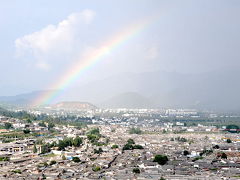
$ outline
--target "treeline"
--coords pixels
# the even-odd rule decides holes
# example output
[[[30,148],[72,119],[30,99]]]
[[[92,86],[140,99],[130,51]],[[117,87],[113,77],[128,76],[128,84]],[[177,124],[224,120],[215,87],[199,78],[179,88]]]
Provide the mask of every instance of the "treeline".
[[[54,117],[50,115],[44,114],[37,115],[31,114],[25,111],[11,111],[4,109],[0,107],[0,116],[3,116],[11,118],[15,118],[23,120],[25,120],[29,123],[31,123],[33,121],[42,121],[42,122],[58,124],[67,125],[77,126],[79,127],[86,126],[86,124],[90,124],[92,123],[92,119],[88,117],[81,117],[73,115],[69,115],[63,116]]]
[[[57,148],[57,150],[65,150],[65,148],[70,147],[80,147],[83,142],[82,138],[81,138],[78,136],[74,138],[70,138],[66,137],[62,140],[58,140],[60,141],[57,143],[55,141],[51,143],[44,143],[40,141],[38,142],[36,142],[36,144],[40,144],[42,145],[42,149],[41,154],[49,153],[51,150],[51,148]]]

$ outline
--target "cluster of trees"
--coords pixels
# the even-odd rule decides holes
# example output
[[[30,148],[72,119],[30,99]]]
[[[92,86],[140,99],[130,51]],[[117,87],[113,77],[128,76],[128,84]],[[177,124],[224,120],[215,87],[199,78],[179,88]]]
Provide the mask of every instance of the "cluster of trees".
[[[50,152],[51,150],[51,148],[56,147],[59,149],[57,150],[65,150],[66,147],[72,146],[76,147],[80,147],[80,146],[83,142],[82,137],[81,139],[78,135],[76,138],[64,138],[64,139],[59,141],[58,143],[54,142],[50,144],[51,143],[44,143],[40,141],[35,143],[37,144],[41,144],[41,154],[45,154]],[[35,144],[32,152],[37,153],[37,149]]]
[[[128,139],[127,143],[124,145],[123,150],[123,151],[126,150],[141,149],[142,149],[144,148],[140,145],[136,145],[133,139]]]
[[[65,148],[69,146],[80,147],[81,144],[83,143],[82,138],[81,139],[78,135],[76,138],[65,138],[62,140],[60,140],[58,144],[54,146],[58,147],[58,150],[65,150]]]
[[[113,144],[111,148],[113,149],[117,149],[119,146],[115,144],[114,145]]]
[[[101,169],[101,167],[99,166],[93,166],[92,170],[95,172],[102,170]]]
[[[69,125],[67,124],[75,126],[79,128],[86,127],[86,124],[90,124],[92,123],[91,118],[87,117],[78,117],[80,116],[71,115],[55,117],[49,116],[51,115],[43,114],[37,115],[31,114],[25,111],[16,111],[18,112],[13,111],[5,110],[7,109],[0,108],[0,115],[3,116],[7,117],[20,119],[22,120],[26,120],[26,122],[31,123],[34,121],[38,120],[39,121],[43,121],[49,124],[50,123],[49,127],[51,128],[52,125],[56,124]]]
[[[91,130],[87,133],[87,136],[88,140],[92,143],[98,143],[98,141],[101,137],[100,131],[99,128],[95,128]]]
[[[209,155],[213,153],[213,150],[211,149],[204,149],[200,154],[200,156],[203,156],[205,153],[205,155]]]
[[[9,129],[13,128],[12,124],[8,122],[6,122],[5,124],[4,122],[4,127],[5,129]]]
[[[53,128],[54,127],[55,127],[54,123],[52,122],[48,122],[46,126],[46,124],[43,120],[42,122],[39,122],[38,125],[42,127],[47,127],[48,129],[49,130]]]
[[[190,154],[189,151],[185,150],[183,152],[184,157],[185,156],[186,156]]]
[[[37,120],[36,116],[32,114],[30,114],[25,111],[18,111],[14,112],[16,111],[11,111],[1,108],[0,109],[0,115],[8,117],[21,119],[28,120],[28,119],[31,120]]]
[[[174,140],[176,140],[180,142],[187,142],[187,139],[183,137],[178,137]]]
[[[8,157],[0,157],[0,161],[9,161],[11,159]]]
[[[239,132],[235,130],[239,130],[239,126],[232,124],[231,125],[227,125],[226,128],[228,131],[229,132],[234,133]]]
[[[138,174],[140,173],[140,169],[138,168],[133,168],[132,172]]]
[[[97,149],[94,149],[94,154],[100,154],[104,151],[103,150],[101,147]]]
[[[226,142],[228,143],[232,143],[231,139],[227,139]]]
[[[74,161],[76,163],[78,163],[82,161],[78,158],[80,157],[72,157],[72,161]]]
[[[156,162],[161,165],[165,165],[168,161],[168,157],[166,155],[162,155],[158,154],[159,155],[155,155],[153,162]]]
[[[142,132],[140,128],[131,128],[129,131],[130,134],[142,134]]]

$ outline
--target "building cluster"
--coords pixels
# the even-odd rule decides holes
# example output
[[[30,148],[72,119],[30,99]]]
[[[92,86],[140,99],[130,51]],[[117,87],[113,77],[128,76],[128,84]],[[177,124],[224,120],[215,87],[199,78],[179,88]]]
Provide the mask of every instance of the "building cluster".
[[[93,124],[86,127],[78,128],[68,125],[55,125],[52,129],[51,133],[47,127],[40,126],[38,122],[28,122],[12,118],[0,117],[1,124],[11,123],[13,127],[8,130],[1,131],[0,135],[2,142],[0,145],[0,179],[106,179],[200,179],[237,179],[240,175],[240,136],[236,133],[227,133],[213,126],[206,126],[199,124],[193,127],[187,127],[181,122],[166,122],[159,126],[155,127],[141,126],[139,134],[129,133],[130,128],[132,124],[127,124],[116,123],[118,120],[113,118],[108,124]],[[47,152],[43,152],[44,144],[57,144],[65,138],[75,138],[79,136],[82,140],[81,145],[77,147],[70,145],[65,148],[60,150],[57,146],[51,146]],[[100,135],[96,142],[91,141],[88,132],[92,129],[99,129]],[[133,140],[135,145],[142,148],[136,148],[124,149],[129,139]],[[157,155],[167,156],[167,161],[164,163],[160,163],[154,160]],[[31,131],[23,136],[18,136],[18,133],[27,128]],[[13,133],[17,134],[15,138],[11,136],[11,142],[3,142]],[[32,133],[37,133],[41,136],[33,136]],[[133,117],[130,121],[137,122]]]

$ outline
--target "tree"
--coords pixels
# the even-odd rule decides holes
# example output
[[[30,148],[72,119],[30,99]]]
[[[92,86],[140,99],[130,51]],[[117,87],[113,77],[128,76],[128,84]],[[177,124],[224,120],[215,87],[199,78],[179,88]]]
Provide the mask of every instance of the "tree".
[[[73,157],[72,160],[73,161],[76,163],[79,163],[80,161],[79,157]]]
[[[51,161],[50,161],[49,165],[52,165],[57,163],[55,162],[57,161],[53,160]]]
[[[214,144],[213,149],[219,149],[220,148],[219,145],[215,145]]]
[[[111,148],[114,149],[118,148],[118,145],[114,144],[114,146],[113,144]]]
[[[33,152],[33,153],[37,153],[37,148],[35,144],[34,143]]]
[[[101,167],[99,166],[95,166],[91,169],[95,172],[102,170],[101,169]]]
[[[32,122],[29,117],[26,121],[27,123],[31,124]]]
[[[52,128],[56,126],[51,122],[49,122],[48,125],[48,130],[52,129]]]
[[[158,164],[163,165],[167,163],[168,159],[168,157],[164,155],[156,155],[154,158],[153,162],[157,162]]]
[[[39,122],[38,125],[42,127],[46,127],[46,124],[43,122]]]
[[[31,132],[30,129],[27,129],[23,130],[24,134],[29,134]]]
[[[140,173],[140,169],[138,168],[133,168],[132,172],[138,174]]]
[[[124,145],[123,150],[133,150],[133,145],[128,143]]]
[[[103,152],[102,148],[98,148],[100,149],[94,149],[94,154],[101,154]]]
[[[41,151],[42,149],[41,154],[45,154],[51,151],[50,147],[49,149],[49,144],[46,144],[42,145]]]
[[[132,144],[130,145],[135,144],[134,140],[132,139],[128,139],[127,144]]]
[[[5,129],[9,129],[13,127],[11,123],[7,122],[5,124],[4,122],[4,127]]]
[[[190,154],[189,151],[185,150],[183,152],[184,156],[186,156]]]
[[[124,145],[123,150],[129,150],[138,149],[142,149],[144,148],[140,145],[135,145],[135,143],[133,139],[128,139],[127,144]]]
[[[223,152],[221,156],[222,159],[227,159],[227,157],[226,153]]]
[[[235,133],[236,133],[239,128],[239,126],[232,124],[231,125],[227,125],[226,128],[228,131],[228,132]]]
[[[141,128],[131,128],[129,131],[130,134],[141,134],[143,132],[139,129]]]
[[[231,139],[227,139],[226,143],[227,142],[228,143],[232,143]]]
[[[62,157],[62,160],[66,160],[66,158],[64,154]]]
[[[134,149],[144,149],[143,146],[136,144],[138,145],[134,145],[133,148]]]
[[[58,150],[65,150],[65,144],[63,140],[60,140],[58,144]]]
[[[74,141],[72,142],[73,146],[78,147],[82,144],[82,138],[81,138],[78,136],[72,140]]]

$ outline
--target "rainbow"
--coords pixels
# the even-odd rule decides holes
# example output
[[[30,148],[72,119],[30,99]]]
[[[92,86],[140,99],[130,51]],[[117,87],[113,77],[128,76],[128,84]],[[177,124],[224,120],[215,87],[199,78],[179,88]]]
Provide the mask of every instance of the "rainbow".
[[[153,18],[149,18],[151,19],[146,19],[123,30],[119,33],[114,36],[108,41],[107,41],[98,48],[89,54],[81,58],[79,58],[78,63],[73,64],[73,66],[64,73],[62,77],[48,88],[49,89],[53,89],[49,91],[46,91],[36,98],[31,105],[32,107],[36,107],[49,104],[65,90],[73,83],[76,81],[83,72],[89,70],[92,66],[96,65],[99,61],[103,60],[105,56],[106,56],[115,49],[125,43],[130,39],[136,36],[141,32],[153,22]]]

